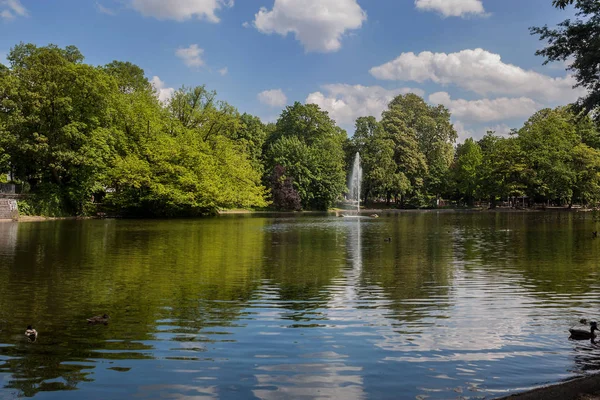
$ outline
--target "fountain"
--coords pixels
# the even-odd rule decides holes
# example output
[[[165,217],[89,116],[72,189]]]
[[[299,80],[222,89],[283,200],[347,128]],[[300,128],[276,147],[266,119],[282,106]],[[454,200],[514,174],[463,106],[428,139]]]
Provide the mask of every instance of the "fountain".
[[[349,183],[349,199],[352,201],[356,200],[357,213],[356,217],[360,216],[360,201],[361,191],[362,173],[362,169],[360,163],[360,155],[357,151],[354,161]],[[350,217],[350,215],[341,214],[345,217]]]

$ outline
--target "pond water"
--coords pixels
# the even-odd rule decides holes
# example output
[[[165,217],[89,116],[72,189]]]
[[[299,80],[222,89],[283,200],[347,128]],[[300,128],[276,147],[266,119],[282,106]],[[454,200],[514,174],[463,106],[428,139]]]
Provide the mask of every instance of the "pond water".
[[[0,398],[31,396],[42,399],[206,398],[239,399],[337,398],[342,399],[414,399],[493,398],[600,369],[600,344],[569,340],[568,328],[579,324],[579,318],[597,319],[599,312],[600,239],[591,238],[600,223],[584,213],[415,213],[387,214],[378,219],[336,218],[332,216],[229,216],[198,220],[98,220],[0,224]],[[111,315],[109,325],[88,325],[85,318],[104,313]],[[29,343],[22,333],[30,323],[40,332],[36,343]]]

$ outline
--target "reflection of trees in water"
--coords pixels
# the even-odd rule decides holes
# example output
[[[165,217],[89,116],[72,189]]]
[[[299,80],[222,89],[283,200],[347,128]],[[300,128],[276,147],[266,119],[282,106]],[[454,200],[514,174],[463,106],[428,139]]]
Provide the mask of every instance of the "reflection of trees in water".
[[[5,258],[9,258],[13,256],[16,248],[19,223],[13,222],[0,222],[0,264],[4,264],[1,261]]]
[[[591,217],[582,213],[547,212],[543,213],[493,213],[471,214],[461,219],[455,233],[455,249],[460,258],[464,260],[466,269],[486,269],[492,272],[515,274],[515,282],[530,289],[532,295],[543,298],[553,297],[557,294],[582,295],[597,287],[598,262],[600,255],[599,241],[592,239],[591,233],[595,226]]]
[[[154,340],[179,342],[211,339],[199,336],[201,329],[210,330],[215,326],[226,327],[229,321],[238,320],[259,284],[264,219],[237,220],[230,219],[192,221],[62,221],[20,225],[16,250],[0,272],[0,319],[6,320],[7,329],[0,330],[0,343],[12,344],[19,341],[27,324],[34,324],[40,333],[37,344],[22,343],[0,348],[0,371],[13,375],[6,387],[18,389],[30,396],[38,391],[72,389],[80,382],[91,378],[89,370],[94,368],[93,359],[124,360],[153,358],[154,347],[141,341]],[[87,326],[85,318],[106,312],[112,317],[108,326]],[[185,344],[180,344],[182,351],[190,347]]]
[[[429,315],[429,310],[448,307],[447,299],[451,284],[453,273],[451,264],[453,255],[452,240],[446,231],[446,224],[433,215],[420,213],[418,214],[402,214],[379,220],[375,223],[367,225],[363,234],[363,284],[366,288],[372,285],[379,286],[391,302],[388,306],[393,312],[389,317],[402,321],[416,320]],[[392,237],[391,243],[384,243],[383,237]]]

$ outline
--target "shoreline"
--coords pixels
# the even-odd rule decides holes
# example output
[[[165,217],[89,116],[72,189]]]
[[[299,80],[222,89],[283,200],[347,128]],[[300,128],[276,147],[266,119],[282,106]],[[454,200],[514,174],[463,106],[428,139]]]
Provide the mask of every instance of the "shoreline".
[[[600,400],[600,372],[592,375],[572,379],[554,384],[552,384],[524,392],[502,397],[496,398],[496,400]]]
[[[527,213],[560,212],[592,212],[593,209],[557,207],[551,207],[544,209],[519,209],[500,207],[492,209],[484,208],[450,208],[428,209],[405,209],[383,208],[361,209],[359,214],[366,216],[373,214],[383,215],[388,214],[419,213]],[[346,209],[335,208],[325,211],[287,211],[265,210],[255,210],[241,209],[219,210],[215,216],[228,215],[255,215],[266,214],[301,215],[308,215],[312,214],[317,215],[333,214],[340,217],[342,213],[356,213],[356,209]],[[0,219],[0,222],[34,222],[64,220],[116,219],[130,219],[129,217],[123,216],[79,216],[57,217],[35,216],[19,216],[19,219]],[[175,219],[187,219],[184,217],[179,217]],[[186,217],[188,218],[202,218],[200,217]],[[153,217],[145,217],[144,220]]]

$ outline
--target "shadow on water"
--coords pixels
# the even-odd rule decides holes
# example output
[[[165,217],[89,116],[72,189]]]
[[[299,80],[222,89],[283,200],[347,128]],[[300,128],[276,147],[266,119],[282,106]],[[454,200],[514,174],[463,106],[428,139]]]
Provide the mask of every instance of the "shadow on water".
[[[143,397],[254,398],[269,399],[307,396],[325,398],[413,398],[493,397],[596,370],[600,365],[598,344],[569,341],[567,329],[583,317],[593,319],[600,302],[589,294],[598,292],[600,240],[590,238],[598,223],[589,217],[570,213],[412,213],[386,216],[378,219],[351,219],[322,216],[232,216],[200,220],[156,221],[62,221],[0,225],[0,397],[44,395],[51,398],[116,398]],[[111,315],[108,325],[87,325],[86,318],[105,313]],[[40,333],[36,343],[28,343],[22,332],[32,323]]]

